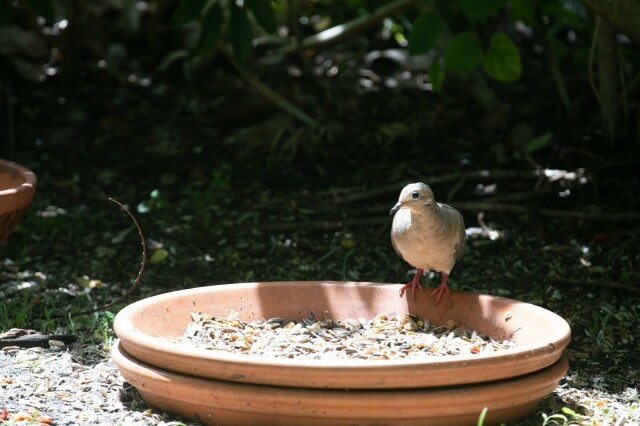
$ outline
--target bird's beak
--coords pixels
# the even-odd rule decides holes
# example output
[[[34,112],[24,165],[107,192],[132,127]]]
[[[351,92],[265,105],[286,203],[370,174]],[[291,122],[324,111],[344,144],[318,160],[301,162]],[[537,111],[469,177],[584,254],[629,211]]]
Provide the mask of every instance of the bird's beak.
[[[394,214],[402,207],[403,203],[399,201],[394,207],[390,210],[389,215],[393,215]]]

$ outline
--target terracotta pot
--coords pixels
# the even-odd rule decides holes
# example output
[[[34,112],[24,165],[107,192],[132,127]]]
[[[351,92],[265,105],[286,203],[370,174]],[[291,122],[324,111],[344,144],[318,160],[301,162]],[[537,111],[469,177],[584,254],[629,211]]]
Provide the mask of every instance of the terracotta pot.
[[[28,169],[20,165],[10,161],[0,159],[0,243],[4,242],[15,229],[19,223],[31,202],[35,194],[37,179],[35,174]]]
[[[524,417],[532,411],[543,397],[553,391],[568,368],[566,357],[539,371],[514,378],[474,385],[411,389],[361,390],[314,389],[247,384],[191,376],[160,369],[137,360],[125,352],[120,341],[112,348],[112,357],[127,381],[137,388],[144,400],[152,406],[209,425],[271,425],[333,425],[424,425],[475,425],[483,407],[489,408],[484,425],[498,424]]]
[[[559,359],[570,338],[570,327],[562,318],[542,308],[514,300],[466,292],[453,292],[436,306],[426,291],[419,294],[415,300],[398,297],[399,284],[336,282],[276,282],[235,284],[204,287],[168,293],[136,302],[119,312],[113,325],[125,351],[144,363],[167,370],[199,377],[236,382],[310,388],[354,389],[387,389],[418,388],[486,382],[519,376],[549,367]],[[191,318],[189,313],[198,311],[226,317],[232,310],[238,311],[242,320],[276,317],[300,319],[308,315],[309,308],[321,315],[326,310],[332,318],[342,319],[364,317],[369,319],[380,313],[394,314],[412,313],[440,325],[451,319],[473,330],[487,334],[495,339],[513,338],[519,346],[515,349],[488,354],[466,355],[419,360],[367,361],[358,360],[328,361],[270,358],[198,349],[172,342],[183,333]]]

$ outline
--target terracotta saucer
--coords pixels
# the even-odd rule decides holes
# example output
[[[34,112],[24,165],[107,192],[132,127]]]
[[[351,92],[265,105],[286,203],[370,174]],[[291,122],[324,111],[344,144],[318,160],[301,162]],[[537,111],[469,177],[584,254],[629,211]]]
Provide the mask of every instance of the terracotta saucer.
[[[120,369],[125,379],[135,387],[147,403],[154,407],[209,425],[336,425],[450,425],[475,425],[483,407],[489,408],[483,425],[498,424],[527,416],[545,395],[553,391],[569,367],[566,357],[539,371],[522,376],[493,382],[455,387],[379,390],[345,390],[296,388],[249,384],[194,377],[154,367],[137,360],[123,350],[122,342],[117,342],[112,349],[112,358]]]
[[[570,339],[569,325],[559,316],[538,306],[509,299],[467,292],[453,292],[436,306],[428,289],[418,294],[415,301],[398,297],[399,284],[343,282],[270,282],[218,285],[178,291],[148,298],[131,304],[118,313],[114,323],[115,330],[125,351],[147,365],[192,376],[235,382],[310,388],[352,389],[397,389],[445,386],[485,382],[520,376],[543,369],[557,362]],[[413,313],[436,324],[444,324],[448,319],[497,339],[513,338],[519,346],[515,349],[486,354],[455,356],[422,360],[364,361],[360,360],[326,361],[270,358],[198,349],[174,342],[184,331],[191,319],[190,312],[203,312],[225,317],[233,310],[238,312],[243,320],[277,317],[301,320],[311,309],[320,315],[326,310],[332,318],[339,319],[364,317],[371,318],[379,314]]]
[[[14,230],[19,223],[31,202],[35,194],[37,179],[35,174],[28,169],[16,163],[6,160],[0,160],[0,243],[4,242]]]

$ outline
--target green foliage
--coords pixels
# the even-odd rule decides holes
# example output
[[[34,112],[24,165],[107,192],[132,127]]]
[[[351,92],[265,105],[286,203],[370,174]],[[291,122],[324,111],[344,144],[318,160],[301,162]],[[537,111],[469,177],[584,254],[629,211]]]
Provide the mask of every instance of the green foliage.
[[[238,6],[232,1],[230,10],[229,27],[228,35],[232,46],[234,54],[240,65],[246,65],[247,62],[252,52],[253,32],[248,18],[246,9]]]
[[[209,228],[214,218],[214,214],[219,216],[225,196],[230,186],[230,177],[221,169],[215,169],[212,174],[207,186],[191,186],[184,189],[181,193],[183,199],[190,208],[196,223],[205,228]]]
[[[505,0],[459,0],[460,7],[465,16],[472,20],[478,20],[485,19],[496,14],[505,4]]]
[[[498,81],[507,83],[515,81],[521,76],[522,70],[522,65],[520,55],[516,46],[506,34],[502,33],[495,33],[491,38],[489,46],[482,59],[483,70],[491,77]]]
[[[448,44],[444,53],[444,59],[447,68],[455,71],[464,72],[473,70],[481,61],[483,56],[483,51],[479,40],[476,34],[472,32],[462,32],[455,36]]]
[[[542,424],[543,426],[560,425],[565,425],[570,424],[570,420],[579,420],[587,418],[586,416],[583,416],[577,413],[573,410],[568,407],[562,407],[561,411],[564,414],[559,414],[549,415],[542,413],[543,420]],[[571,422],[572,425],[576,423]]]
[[[4,1],[0,1],[0,27],[4,27],[11,23],[15,18],[16,13],[14,8],[10,6],[9,2]]]
[[[251,14],[258,26],[268,33],[276,32],[277,26],[276,12],[270,0],[246,0],[241,4],[234,1],[223,2],[219,1],[211,2],[204,0],[181,0],[172,17],[171,24],[175,27],[180,27],[199,20],[201,29],[200,37],[196,46],[191,52],[191,56],[198,56],[210,52],[214,52],[220,40],[228,41],[232,49],[233,54],[240,65],[245,66],[252,54],[254,30],[250,18]]]
[[[50,24],[54,22],[55,18],[53,2],[52,0],[28,0],[28,4],[35,13],[45,18],[46,22],[50,23]]]
[[[195,56],[208,52],[214,51],[220,39],[222,26],[224,21],[223,12],[219,3],[215,3],[208,8],[203,18],[202,27],[200,38],[196,47],[191,54]]]
[[[171,22],[172,26],[179,27],[184,25],[196,19],[200,15],[204,8],[208,0],[186,0],[180,2],[172,17]]]
[[[169,207],[170,203],[161,192],[160,190],[154,189],[150,194],[150,198],[138,204],[137,209],[138,213],[144,214],[153,211],[161,210]]]
[[[408,52],[413,55],[428,53],[440,42],[443,46],[444,68],[441,64],[433,65],[429,70],[430,79],[436,91],[441,89],[444,78],[445,69],[460,73],[466,73],[475,70],[480,64],[487,75],[497,81],[505,83],[516,81],[522,75],[522,62],[519,50],[515,44],[506,33],[498,31],[494,32],[487,41],[483,40],[476,31],[463,31],[448,37],[445,32],[444,15],[429,12],[419,16],[414,20],[409,38]],[[494,16],[506,7],[506,0],[458,0],[457,4],[460,8],[462,15],[471,21],[480,23],[484,25],[486,20]],[[521,16],[529,22],[533,20],[534,9],[531,2],[514,0],[515,16]]]
[[[477,421],[477,426],[483,426],[485,421],[486,415],[488,411],[488,407],[484,407],[481,412]]]
[[[433,91],[437,92],[441,91],[444,83],[445,77],[445,72],[443,67],[439,61],[432,61],[429,67],[428,72],[429,80],[432,85]]]
[[[413,23],[411,32],[409,36],[409,44],[408,49],[410,54],[413,55],[423,54],[428,52],[434,47],[436,42],[441,35],[443,28],[443,23],[441,17],[434,13],[425,13],[427,14],[420,15]]]
[[[515,21],[519,20],[528,25],[534,24],[535,18],[535,2],[528,0],[511,0],[511,18]]]
[[[252,13],[261,27],[269,33],[275,33],[277,24],[275,13],[270,1],[266,0],[245,0],[245,2]]]

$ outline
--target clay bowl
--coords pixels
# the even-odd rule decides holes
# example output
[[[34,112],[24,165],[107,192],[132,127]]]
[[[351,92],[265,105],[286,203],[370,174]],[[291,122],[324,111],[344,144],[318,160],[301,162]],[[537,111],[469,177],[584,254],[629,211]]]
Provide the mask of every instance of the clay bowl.
[[[533,411],[541,399],[555,389],[569,366],[565,355],[550,366],[536,372],[513,378],[473,385],[410,389],[362,390],[315,389],[259,385],[197,377],[169,371],[143,363],[125,352],[122,342],[117,341],[112,350],[112,357],[127,381],[137,388],[143,399],[152,406],[207,425],[267,425],[271,426],[284,425],[401,425],[440,426],[475,425],[484,407],[489,408],[483,425],[492,425],[523,418]]]
[[[428,291],[418,293],[415,301],[398,296],[399,284],[340,282],[274,282],[219,285],[179,291],[156,296],[133,303],[119,312],[114,321],[114,328],[124,351],[149,366],[197,377],[234,382],[279,386],[332,389],[400,389],[463,385],[517,377],[546,368],[557,362],[570,339],[570,327],[561,317],[540,307],[509,299],[467,292],[453,292],[436,306]],[[191,319],[190,312],[202,312],[225,317],[234,309],[243,321],[275,317],[303,319],[311,308],[320,315],[326,310],[333,319],[365,317],[369,319],[381,313],[392,314],[412,313],[440,325],[451,319],[462,325],[497,339],[511,338],[517,342],[518,348],[489,354],[465,355],[421,360],[365,361],[359,360],[327,361],[269,358],[249,355],[243,356],[194,348],[174,342],[184,331]]]
[[[37,179],[35,174],[28,169],[20,165],[10,161],[0,159],[0,243],[4,242],[15,229],[32,201],[35,194]]]

